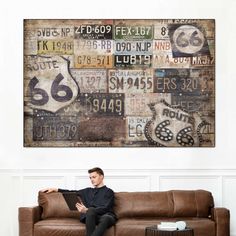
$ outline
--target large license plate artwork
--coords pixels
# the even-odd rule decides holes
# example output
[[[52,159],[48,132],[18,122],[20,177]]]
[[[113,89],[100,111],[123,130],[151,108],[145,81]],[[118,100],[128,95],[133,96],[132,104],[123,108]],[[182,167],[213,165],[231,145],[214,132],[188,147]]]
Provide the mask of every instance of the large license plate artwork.
[[[197,19],[136,20],[113,20],[101,19],[99,20],[24,20],[24,146],[50,147],[93,147],[97,146],[130,147],[215,147],[215,20]]]

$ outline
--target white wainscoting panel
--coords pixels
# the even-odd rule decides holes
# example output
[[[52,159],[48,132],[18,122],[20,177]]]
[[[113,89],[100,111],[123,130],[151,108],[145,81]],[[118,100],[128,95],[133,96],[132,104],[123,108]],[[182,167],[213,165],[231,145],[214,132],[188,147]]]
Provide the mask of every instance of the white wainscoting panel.
[[[231,230],[235,236],[236,234],[236,174],[233,176],[224,176],[222,181],[223,183],[222,196],[223,202],[222,206],[230,209],[231,228]]]
[[[23,179],[23,190],[22,188],[23,194],[23,204],[26,205],[35,205],[37,202],[38,191],[46,188],[51,187],[57,186],[64,185],[65,180],[65,176],[24,176]]]
[[[75,176],[74,182],[74,186],[73,189],[81,189],[91,186],[90,179],[89,181],[88,174],[86,175],[80,176],[76,175],[78,176]]]
[[[215,205],[219,207],[226,207],[230,209],[231,217],[231,236],[236,236],[236,185],[236,170],[192,170],[176,169],[172,170],[168,169],[141,169],[137,170],[123,169],[109,169],[105,170],[105,184],[116,192],[129,191],[164,191],[174,189],[183,189],[187,190],[204,189],[212,192],[215,201]],[[0,219],[2,224],[0,228],[0,235],[7,236],[18,236],[18,208],[21,206],[33,206],[37,204],[38,191],[48,187],[56,187],[68,189],[80,189],[91,186],[87,171],[83,169],[64,169],[60,170],[50,169],[45,170],[41,169],[28,170],[0,170],[0,184],[8,191],[7,197],[0,196],[1,204],[4,203],[1,209],[5,209],[4,219]]]
[[[116,192],[125,192],[146,191],[150,191],[150,176],[140,175],[125,175],[121,176],[107,176],[106,182],[108,186],[111,186],[111,189],[113,185],[115,186],[113,189]]]

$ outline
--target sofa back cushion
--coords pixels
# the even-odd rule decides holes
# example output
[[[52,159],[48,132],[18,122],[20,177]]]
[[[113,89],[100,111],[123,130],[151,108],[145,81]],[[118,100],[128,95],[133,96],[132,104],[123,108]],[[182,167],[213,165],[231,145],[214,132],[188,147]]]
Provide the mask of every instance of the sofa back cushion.
[[[207,191],[203,190],[170,190],[172,191],[154,192],[123,192],[115,193],[115,205],[114,209],[116,214],[117,214],[118,218],[137,217],[208,217],[210,213],[210,209],[214,206],[213,198],[211,193]]]
[[[210,213],[210,208],[214,207],[214,203],[212,195],[210,192],[203,190],[188,191],[186,190],[173,190],[172,193],[172,197],[173,201],[174,209],[173,217],[208,217]]]
[[[170,200],[172,196],[169,191],[164,192],[123,192],[115,193],[115,204],[114,209],[116,214],[118,218],[133,217],[146,217],[163,216],[167,217],[173,215],[173,201]]]
[[[68,207],[66,203],[62,194],[58,192],[48,193],[39,192],[38,199],[39,206],[41,206],[43,210],[42,215],[42,219],[50,218],[59,217],[79,218],[79,212],[77,211],[71,211]]]

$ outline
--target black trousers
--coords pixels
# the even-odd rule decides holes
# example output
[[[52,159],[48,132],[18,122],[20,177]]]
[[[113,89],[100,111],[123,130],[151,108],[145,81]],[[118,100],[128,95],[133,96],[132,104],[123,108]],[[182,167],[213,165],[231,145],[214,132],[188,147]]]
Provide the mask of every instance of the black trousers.
[[[102,215],[103,216],[97,215],[96,211],[95,213],[95,208],[89,208],[87,212],[86,213],[86,222],[85,220],[86,228],[86,236],[103,236],[104,233],[106,229],[107,229],[113,225],[114,225],[116,221],[114,217],[110,215],[106,214]]]

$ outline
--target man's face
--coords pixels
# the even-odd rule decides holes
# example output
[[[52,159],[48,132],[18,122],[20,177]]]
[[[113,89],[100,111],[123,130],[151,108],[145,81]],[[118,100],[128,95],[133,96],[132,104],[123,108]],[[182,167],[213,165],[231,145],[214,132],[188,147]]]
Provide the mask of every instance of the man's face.
[[[93,172],[89,174],[89,177],[91,182],[94,187],[101,187],[103,184],[103,177],[104,179],[103,175],[101,175],[96,172]]]

